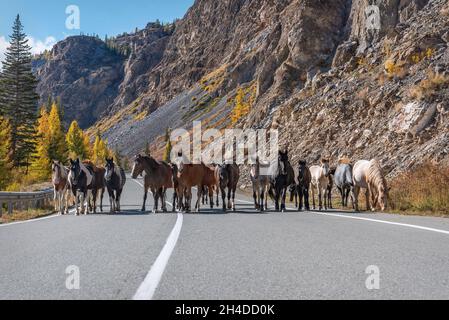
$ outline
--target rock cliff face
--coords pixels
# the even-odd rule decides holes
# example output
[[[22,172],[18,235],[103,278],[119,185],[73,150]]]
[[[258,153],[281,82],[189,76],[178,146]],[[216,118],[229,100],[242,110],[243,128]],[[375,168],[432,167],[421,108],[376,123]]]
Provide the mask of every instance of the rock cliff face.
[[[95,37],[83,36],[70,37],[60,42],[47,54],[41,56],[33,62],[34,69],[39,81],[38,92],[41,97],[41,102],[47,101],[48,96],[60,97],[65,108],[65,121],[78,120],[81,127],[88,128],[107,114],[126,106],[137,98],[149,85],[145,74],[160,62],[173,27],[163,27],[159,25],[150,23],[146,28],[130,35],[126,34],[108,40],[107,43]]]
[[[284,145],[295,151],[296,157],[316,161],[323,152],[336,157],[341,153],[354,157],[380,157],[393,173],[393,163],[399,163],[398,170],[405,169],[425,159],[447,162],[448,58],[449,3],[440,0],[197,0],[183,19],[167,30],[149,27],[150,33],[139,33],[117,38],[116,42],[134,49],[126,59],[119,59],[119,80],[109,79],[108,90],[115,90],[101,107],[94,103],[90,109],[104,111],[105,119],[95,125],[109,137],[109,142],[129,155],[141,151],[147,142],[154,142],[156,147],[166,127],[188,127],[192,120],[203,120],[209,127],[279,127]],[[249,112],[235,116],[236,96],[243,91]],[[54,78],[50,59],[41,68],[41,79]],[[114,68],[112,61],[107,67]],[[55,81],[54,88],[61,84]]]

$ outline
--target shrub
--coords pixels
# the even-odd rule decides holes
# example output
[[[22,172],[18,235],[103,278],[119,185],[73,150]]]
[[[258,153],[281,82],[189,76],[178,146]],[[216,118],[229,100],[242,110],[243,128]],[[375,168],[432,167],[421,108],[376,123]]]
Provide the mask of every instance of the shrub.
[[[404,212],[416,212],[427,213],[425,212],[447,215],[449,214],[449,167],[443,167],[430,163],[426,163],[408,172],[400,175],[391,182],[390,199],[390,203],[393,210]]]
[[[432,71],[427,72],[427,78],[422,80],[415,86],[411,87],[409,94],[411,98],[421,100],[428,97],[433,95],[440,89],[448,84],[449,84],[449,77],[439,73]]]

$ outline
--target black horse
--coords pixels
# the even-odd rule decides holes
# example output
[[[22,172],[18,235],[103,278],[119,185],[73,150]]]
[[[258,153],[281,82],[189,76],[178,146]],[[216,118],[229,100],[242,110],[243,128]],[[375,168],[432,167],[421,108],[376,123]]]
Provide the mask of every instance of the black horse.
[[[299,161],[298,176],[298,180],[297,191],[299,199],[298,209],[301,210],[304,208],[308,211],[310,210],[309,199],[309,192],[311,180],[311,174],[309,169],[305,160]]]
[[[289,187],[295,184],[295,176],[293,168],[290,163],[288,157],[288,151],[283,152],[279,151],[277,167],[276,171],[273,175],[271,180],[271,184],[270,195],[274,198],[275,206],[275,210],[285,212],[286,210],[286,198]]]
[[[120,200],[123,189],[126,182],[126,178],[125,171],[121,168],[115,164],[113,158],[110,159],[106,158],[106,163],[105,170],[106,168],[105,177],[105,181],[109,196],[110,202],[110,207],[111,205],[110,212],[112,213],[116,212],[120,212],[121,208],[120,207]]]
[[[75,197],[76,215],[80,214],[79,202],[81,207],[81,214],[87,214],[90,210],[89,205],[85,208],[85,202],[90,203],[90,201],[93,196],[93,192],[95,184],[95,179],[94,168],[89,165],[85,165],[78,159],[74,161],[70,158],[69,179],[70,188],[74,197]]]

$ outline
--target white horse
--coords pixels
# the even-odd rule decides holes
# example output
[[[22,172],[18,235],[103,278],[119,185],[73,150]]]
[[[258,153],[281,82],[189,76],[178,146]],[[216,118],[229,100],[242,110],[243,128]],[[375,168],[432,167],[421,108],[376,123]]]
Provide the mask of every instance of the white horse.
[[[57,161],[54,161],[52,165],[52,181],[54,189],[54,198],[55,212],[59,212],[59,214],[63,215],[68,213],[68,193],[69,189],[68,174],[68,170],[61,164]]]
[[[323,194],[324,196],[324,207],[327,211],[329,204],[329,187],[330,182],[329,177],[330,172],[329,159],[321,159],[321,166],[314,166],[310,167],[312,192],[313,204],[313,209],[316,210],[315,199],[315,191],[317,191],[319,200],[319,210],[323,210]]]
[[[375,211],[378,204],[383,212],[387,209],[388,189],[387,184],[379,163],[376,159],[370,161],[364,160],[359,161],[354,165],[353,172],[355,210],[359,211],[358,202],[358,198],[361,188],[366,189],[366,206],[367,210]]]

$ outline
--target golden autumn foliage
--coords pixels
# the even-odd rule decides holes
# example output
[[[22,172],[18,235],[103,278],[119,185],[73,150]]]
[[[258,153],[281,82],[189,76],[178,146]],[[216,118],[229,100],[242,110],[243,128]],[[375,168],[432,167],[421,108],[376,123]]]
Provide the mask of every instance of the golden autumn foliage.
[[[111,150],[109,150],[107,146],[108,144],[107,140],[103,140],[101,136],[100,132],[97,132],[92,151],[92,159],[95,165],[101,165],[105,163],[105,159],[110,157],[112,153]]]
[[[2,190],[7,186],[10,181],[11,177],[11,173],[12,163],[10,155],[11,143],[11,129],[8,120],[0,116],[0,190]]]
[[[239,120],[249,114],[253,105],[255,101],[257,88],[255,83],[245,88],[241,87],[237,89],[237,92],[234,103],[234,108],[231,115],[232,124],[236,124]]]
[[[66,136],[66,141],[69,153],[69,157],[73,158],[88,159],[90,158],[90,152],[89,141],[88,136],[84,134],[84,133],[78,125],[77,121],[73,121],[71,124]]]

